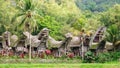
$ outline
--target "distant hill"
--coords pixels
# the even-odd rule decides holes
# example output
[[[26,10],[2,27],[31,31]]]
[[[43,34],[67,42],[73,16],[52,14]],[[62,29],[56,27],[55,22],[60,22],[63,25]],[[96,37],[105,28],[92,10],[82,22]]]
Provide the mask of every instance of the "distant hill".
[[[110,6],[111,7],[116,4],[120,4],[120,0],[75,0],[76,5],[81,9],[84,10],[89,10],[93,12],[97,11],[100,12],[107,10]]]

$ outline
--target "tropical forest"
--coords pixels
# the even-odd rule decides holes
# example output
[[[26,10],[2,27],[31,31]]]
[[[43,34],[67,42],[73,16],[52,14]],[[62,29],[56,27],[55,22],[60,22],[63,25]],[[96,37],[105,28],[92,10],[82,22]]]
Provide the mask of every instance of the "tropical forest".
[[[120,0],[0,0],[0,68],[27,68],[25,67],[32,68],[85,68],[119,68],[120,58]]]

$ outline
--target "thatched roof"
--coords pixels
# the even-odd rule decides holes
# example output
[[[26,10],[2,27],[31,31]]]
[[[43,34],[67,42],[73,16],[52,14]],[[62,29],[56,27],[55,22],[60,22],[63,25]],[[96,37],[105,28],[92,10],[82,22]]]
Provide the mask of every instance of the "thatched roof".
[[[12,47],[16,46],[19,40],[17,35],[12,35],[10,41],[11,41],[11,45],[9,46],[14,46]]]
[[[51,43],[49,40],[48,43],[51,49],[52,48],[58,48],[62,45],[62,41],[60,42]]]
[[[73,36],[69,44],[68,43],[68,47],[80,47],[81,42],[80,37],[74,36]]]

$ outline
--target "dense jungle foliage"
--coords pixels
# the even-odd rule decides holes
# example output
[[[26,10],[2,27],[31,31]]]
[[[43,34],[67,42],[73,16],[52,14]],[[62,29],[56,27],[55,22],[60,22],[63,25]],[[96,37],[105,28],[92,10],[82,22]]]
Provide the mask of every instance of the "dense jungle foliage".
[[[81,60],[81,62],[85,62],[89,63],[93,62],[94,63],[102,63],[114,61],[118,60],[119,62],[120,56],[120,13],[120,0],[0,0],[0,36],[6,31],[8,31],[20,37],[19,38],[20,40],[23,36],[23,32],[26,31],[28,31],[33,34],[31,35],[36,35],[44,28],[48,28],[50,32],[50,36],[56,39],[57,40],[62,40],[65,38],[65,34],[67,33],[71,33],[75,36],[79,36],[81,31],[84,29],[86,34],[95,34],[98,29],[102,26],[103,26],[107,27],[107,31],[106,29],[104,40],[113,44],[113,49],[111,52],[105,53],[101,53],[96,56],[90,51],[89,50],[86,54],[85,52],[85,56],[84,60]],[[65,58],[66,59],[66,55],[59,59],[63,59],[62,60]],[[70,59],[72,63],[72,58],[67,58],[69,61]],[[78,59],[77,57],[74,59]],[[6,57],[1,58],[2,59]]]
[[[45,27],[50,29],[50,35],[56,39],[57,40],[61,40],[64,38],[64,34],[70,32],[74,35],[79,35],[80,30],[85,29],[86,33],[89,33],[90,31],[95,32],[99,27],[104,25],[107,27],[108,27],[107,37],[108,41],[114,42],[114,43],[119,40],[120,40],[120,32],[119,28],[120,24],[120,4],[119,6],[120,0],[0,0],[0,35],[7,30],[14,34],[16,34],[19,36],[23,33],[21,32],[28,30],[28,25],[30,26],[30,30],[35,36],[42,28],[46,28]],[[113,37],[113,34],[115,34],[115,37]]]

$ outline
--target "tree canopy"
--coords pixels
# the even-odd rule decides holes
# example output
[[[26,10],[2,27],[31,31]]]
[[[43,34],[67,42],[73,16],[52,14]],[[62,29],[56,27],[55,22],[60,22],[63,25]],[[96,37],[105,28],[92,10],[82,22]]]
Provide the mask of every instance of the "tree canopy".
[[[56,39],[61,40],[64,38],[64,34],[70,32],[74,35],[79,35],[79,31],[80,33],[81,29],[85,29],[86,31],[86,32],[91,30],[95,31],[102,25],[104,25],[111,28],[110,26],[114,24],[118,27],[120,22],[120,4],[119,6],[120,1],[118,0],[79,0],[0,0],[0,34],[1,34],[6,31],[6,30],[11,32],[14,34],[21,35],[21,34],[26,28],[26,24],[30,25],[31,29],[33,29],[32,32],[32,34],[36,35],[41,29],[45,27],[50,29],[50,35]],[[22,25],[22,27],[20,28],[18,27]]]

